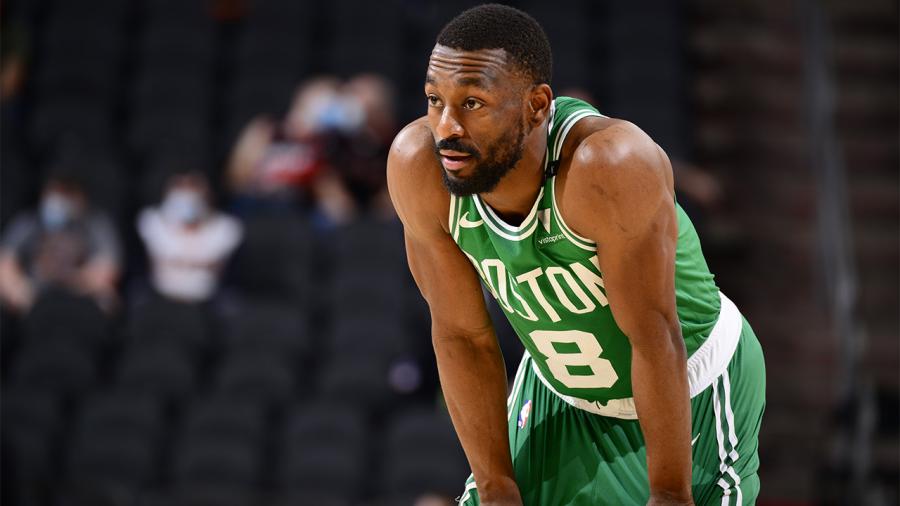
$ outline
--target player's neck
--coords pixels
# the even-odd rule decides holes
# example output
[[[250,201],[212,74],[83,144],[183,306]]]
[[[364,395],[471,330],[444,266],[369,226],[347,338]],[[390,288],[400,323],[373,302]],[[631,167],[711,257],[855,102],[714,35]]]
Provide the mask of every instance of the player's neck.
[[[547,122],[531,131],[526,138],[522,157],[513,169],[507,174],[503,178],[492,192],[479,194],[480,198],[494,210],[503,220],[512,225],[518,225],[528,214],[532,208],[542,185],[544,174],[545,153],[547,148]]]

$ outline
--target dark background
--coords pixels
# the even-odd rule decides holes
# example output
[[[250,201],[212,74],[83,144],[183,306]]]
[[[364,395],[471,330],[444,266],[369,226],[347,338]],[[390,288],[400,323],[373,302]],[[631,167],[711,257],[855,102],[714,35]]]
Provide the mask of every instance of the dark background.
[[[302,210],[244,218],[245,241],[230,270],[226,302],[211,320],[179,306],[141,306],[129,296],[146,275],[146,259],[133,227],[136,212],[153,200],[151,177],[162,165],[187,158],[210,176],[226,209],[230,198],[221,180],[227,156],[245,123],[258,113],[284,114],[296,85],[313,76],[380,73],[394,84],[399,126],[424,113],[422,81],[429,52],[440,26],[473,2],[393,0],[381,1],[20,0],[3,2],[3,59],[22,63],[21,87],[3,102],[0,221],[5,227],[17,212],[35,207],[47,168],[62,159],[89,170],[93,200],[114,217],[127,248],[121,290],[126,308],[97,336],[67,341],[45,327],[71,316],[72,309],[47,307],[23,320],[4,313],[2,344],[3,504],[410,504],[427,491],[454,498],[468,474],[441,403],[430,352],[427,313],[406,271],[399,223],[365,215],[324,231]],[[540,20],[554,47],[554,92],[587,95],[602,113],[632,121],[649,133],[673,158],[680,199],[698,226],[711,270],[757,331],[768,362],[767,408],[760,440],[761,505],[899,504],[898,401],[898,210],[898,6],[890,0],[774,1],[511,1]],[[285,371],[286,379],[263,378],[248,390],[230,392],[222,371],[242,360],[261,378],[266,370]],[[125,364],[143,358],[156,386],[135,388],[123,379]],[[494,312],[510,365],[518,362],[516,342]],[[101,424],[104,409],[131,414],[129,429]],[[162,334],[186,335],[191,344],[147,347]],[[416,376],[411,388],[398,387],[397,377]]]

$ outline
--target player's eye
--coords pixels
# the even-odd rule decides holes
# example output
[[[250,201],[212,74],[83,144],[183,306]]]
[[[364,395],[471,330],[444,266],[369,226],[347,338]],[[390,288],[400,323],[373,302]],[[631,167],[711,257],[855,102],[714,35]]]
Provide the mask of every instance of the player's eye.
[[[480,102],[473,98],[469,98],[463,104],[465,109],[470,110],[476,110],[482,107],[483,103],[482,105]]]
[[[433,95],[427,95],[427,99],[429,107],[439,107],[441,106],[441,102],[439,98],[437,96]]]

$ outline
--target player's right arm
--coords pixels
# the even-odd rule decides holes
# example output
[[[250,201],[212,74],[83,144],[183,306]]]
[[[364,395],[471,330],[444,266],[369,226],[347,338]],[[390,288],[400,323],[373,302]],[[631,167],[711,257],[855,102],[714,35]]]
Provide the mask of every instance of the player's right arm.
[[[449,234],[449,197],[441,183],[440,166],[433,152],[433,139],[425,123],[419,120],[406,127],[396,138],[389,153],[387,168],[388,186],[392,201],[404,227],[405,241],[410,271],[429,306],[432,322],[432,338],[442,390],[455,428],[473,472],[482,505],[520,505],[521,501],[513,473],[508,440],[506,404],[507,380],[501,353],[485,304],[476,272]]]

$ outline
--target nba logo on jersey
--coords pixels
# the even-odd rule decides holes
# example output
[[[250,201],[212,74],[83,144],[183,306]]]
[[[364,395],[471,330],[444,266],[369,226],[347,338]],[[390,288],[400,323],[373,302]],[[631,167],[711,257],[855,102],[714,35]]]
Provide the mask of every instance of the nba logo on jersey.
[[[517,425],[519,429],[524,429],[527,423],[531,411],[532,405],[532,401],[528,399],[523,405],[518,416]]]

